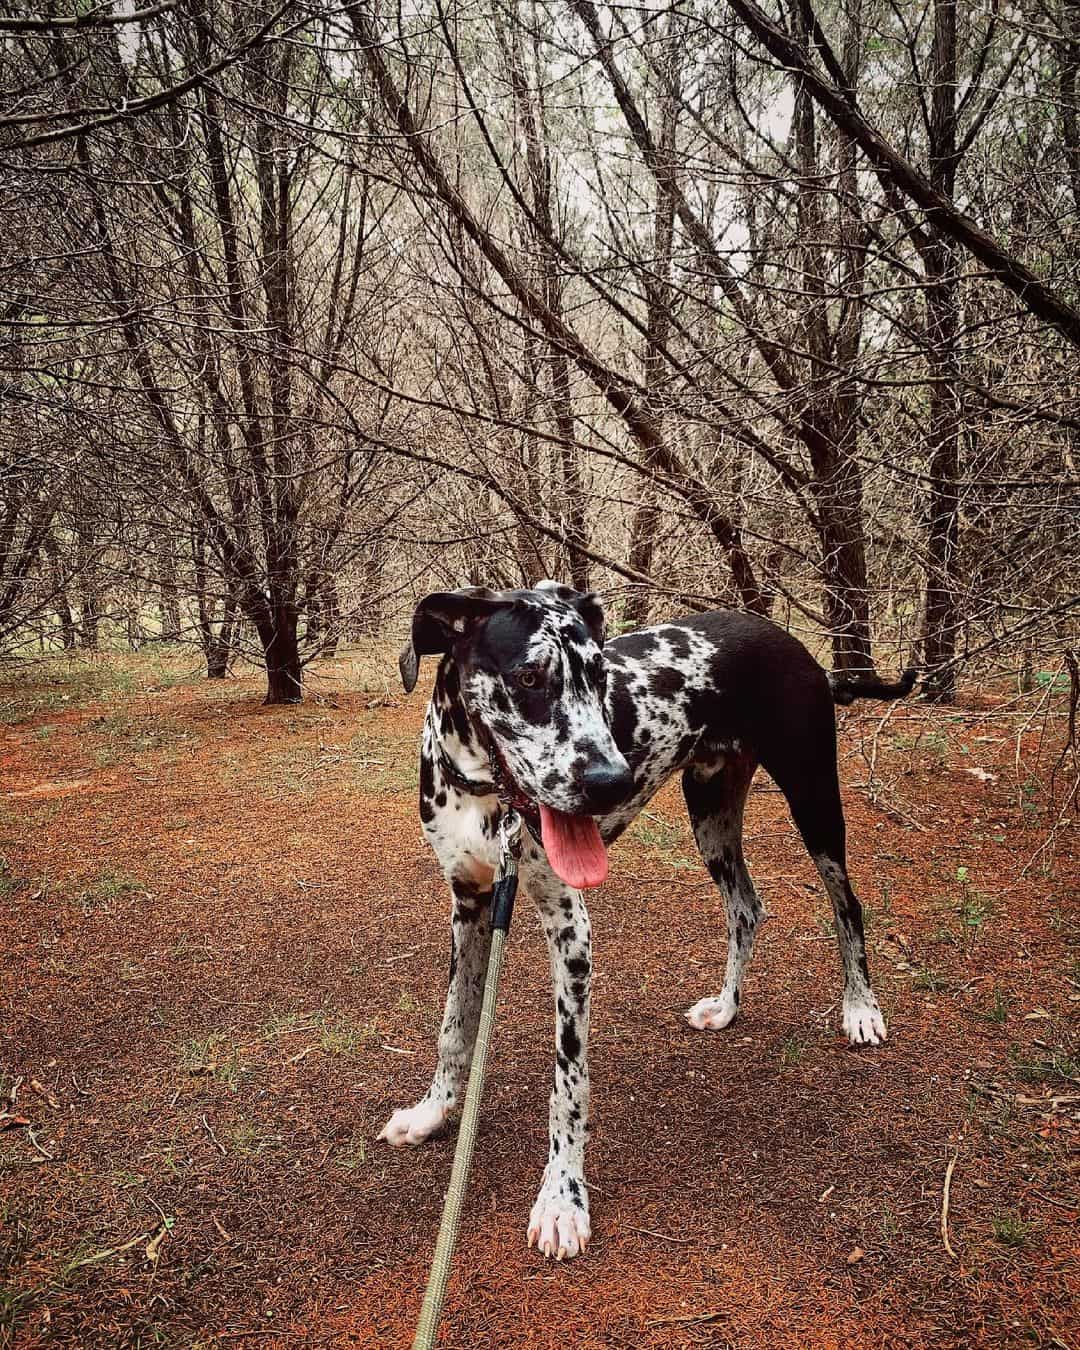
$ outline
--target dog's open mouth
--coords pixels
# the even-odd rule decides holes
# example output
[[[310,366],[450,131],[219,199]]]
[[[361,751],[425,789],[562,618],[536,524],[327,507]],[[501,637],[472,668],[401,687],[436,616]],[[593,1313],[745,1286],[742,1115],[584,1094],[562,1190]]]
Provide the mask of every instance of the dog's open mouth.
[[[497,747],[492,742],[489,746],[489,753],[496,777],[509,804],[522,815],[534,835],[539,831],[540,839],[552,868],[560,879],[575,889],[596,888],[606,880],[608,872],[607,851],[595,821],[591,816],[570,814],[528,798],[516,783]]]

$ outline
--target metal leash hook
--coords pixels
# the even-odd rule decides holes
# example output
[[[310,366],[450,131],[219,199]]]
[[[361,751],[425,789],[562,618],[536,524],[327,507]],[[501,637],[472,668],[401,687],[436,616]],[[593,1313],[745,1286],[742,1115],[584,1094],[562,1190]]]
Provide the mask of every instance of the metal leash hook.
[[[517,812],[510,808],[502,816],[499,826],[500,857],[495,876],[490,918],[492,930],[506,933],[509,928],[518,881],[517,857],[520,851],[522,820]]]
[[[463,1208],[467,1180],[476,1138],[486,1064],[494,1023],[494,1013],[505,942],[512,914],[518,883],[518,856],[520,849],[522,822],[520,814],[508,807],[499,823],[499,860],[495,875],[490,912],[491,946],[472,1064],[449,1185],[446,1194],[438,1238],[412,1350],[431,1350],[435,1345]]]

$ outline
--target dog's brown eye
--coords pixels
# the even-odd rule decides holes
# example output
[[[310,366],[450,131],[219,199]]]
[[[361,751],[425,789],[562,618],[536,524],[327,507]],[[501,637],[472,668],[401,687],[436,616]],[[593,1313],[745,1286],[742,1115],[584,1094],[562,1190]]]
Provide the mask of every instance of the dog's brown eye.
[[[538,676],[536,672],[532,670],[522,670],[517,676],[517,681],[520,687],[528,689],[532,689],[536,687],[538,683]]]

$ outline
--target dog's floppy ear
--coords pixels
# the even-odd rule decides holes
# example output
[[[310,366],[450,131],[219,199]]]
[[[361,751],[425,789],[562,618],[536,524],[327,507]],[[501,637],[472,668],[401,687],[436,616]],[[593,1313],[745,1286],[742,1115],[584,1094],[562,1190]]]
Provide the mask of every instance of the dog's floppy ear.
[[[597,645],[603,648],[606,636],[606,618],[602,600],[594,591],[584,594],[578,593],[572,602]]]
[[[399,668],[404,689],[409,694],[417,684],[420,656],[446,653],[455,642],[496,611],[513,602],[486,588],[474,587],[451,592],[436,592],[421,600],[413,614],[410,638],[399,656]]]
[[[606,634],[605,612],[601,599],[595,592],[581,593],[568,586],[553,580],[544,580],[537,583],[535,589],[547,592],[576,609],[593,639],[599,646],[603,647]]]

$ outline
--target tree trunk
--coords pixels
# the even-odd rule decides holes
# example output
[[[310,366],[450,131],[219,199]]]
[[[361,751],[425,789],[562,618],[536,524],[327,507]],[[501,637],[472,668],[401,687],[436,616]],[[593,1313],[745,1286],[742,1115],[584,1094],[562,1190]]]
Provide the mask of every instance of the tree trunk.
[[[96,596],[91,588],[84,583],[81,587],[80,604],[80,642],[83,649],[89,651],[97,651],[99,646],[99,626],[100,616]]]
[[[137,589],[135,596],[128,601],[124,607],[125,630],[129,648],[133,651],[139,651],[143,645],[145,638],[141,620],[141,595]]]
[[[1019,688],[1021,693],[1028,694],[1032,692],[1035,686],[1034,677],[1034,639],[1029,633],[1023,641],[1019,674]]]
[[[676,139],[681,88],[681,63],[675,17],[674,12],[667,17],[667,29],[659,60],[663,87],[661,95],[661,123],[654,209],[652,254],[654,271],[644,279],[648,298],[645,347],[643,357],[645,388],[657,422],[657,440],[663,436],[663,412],[661,404],[665,379],[665,360],[661,354],[670,333],[672,297],[671,278],[675,207]],[[655,484],[643,477],[641,481],[641,497],[631,524],[628,564],[632,570],[648,576],[652,566],[659,520]],[[648,621],[651,596],[643,586],[629,593],[623,611],[624,623],[631,628],[643,627]],[[655,455],[644,457],[644,468],[651,470],[657,467]]]
[[[174,542],[171,535],[165,534],[161,542],[161,550],[159,556],[159,587],[160,591],[159,608],[161,624],[161,640],[165,642],[175,642],[181,639],[181,622]]]
[[[280,602],[272,606],[268,604],[265,611],[254,620],[263,648],[267,679],[267,692],[264,705],[297,704],[302,702],[302,669],[297,630],[297,619],[295,607],[287,602]]]
[[[812,471],[810,487],[817,511],[823,583],[823,605],[832,647],[832,664],[836,671],[873,671],[861,474],[855,459],[858,397],[834,367],[841,341],[846,346],[845,359],[853,363],[858,353],[858,330],[831,332],[828,307],[829,229],[823,206],[823,173],[813,103],[802,80],[798,81],[795,105],[795,137],[800,175],[797,204],[800,270],[805,293],[803,327],[811,366],[805,405],[798,431],[809,453]],[[861,275],[856,269],[848,275],[847,307],[862,308]],[[852,243],[853,221],[841,220],[841,235]],[[841,176],[845,173],[846,146],[840,149]]]
[[[533,334],[526,330],[523,347],[525,401],[520,420],[523,429],[520,434],[518,456],[522,471],[521,490],[527,509],[535,515],[542,509],[542,495],[540,487],[540,453],[537,437],[530,429],[536,417],[540,384],[540,362],[537,342]],[[519,514],[515,534],[515,545],[521,582],[524,587],[531,587],[550,574],[544,556],[545,539],[534,532]]]
[[[64,651],[72,651],[77,647],[78,636],[75,622],[67,594],[60,557],[59,545],[53,533],[49,530],[43,541],[44,550],[50,565],[50,580],[53,592],[52,602],[58,618]]]
[[[205,647],[208,679],[226,679],[233,652],[237,605],[234,594],[230,591],[226,596],[223,617],[217,634],[211,633]]]
[[[555,220],[552,208],[552,167],[548,146],[542,93],[529,88],[523,53],[517,44],[521,34],[515,30],[511,62],[511,80],[524,136],[539,259],[541,291],[550,313],[562,321],[563,288],[558,259],[550,242],[555,236]],[[559,455],[565,513],[565,533],[569,541],[567,562],[571,583],[579,592],[589,590],[589,563],[582,549],[588,542],[586,501],[575,428],[567,352],[559,343],[550,343],[551,394],[556,432],[560,440]]]
[[[1080,213],[1080,0],[1062,0],[1060,24],[1065,37],[1061,45],[1059,60],[1059,96],[1058,103],[1061,121],[1062,145],[1066,161],[1071,192],[1073,214]]]
[[[340,637],[340,607],[336,585],[332,578],[325,578],[308,597],[307,606],[306,644],[309,650],[317,651],[320,656],[331,657],[335,655]]]
[[[100,603],[98,594],[96,560],[94,553],[93,525],[89,517],[90,505],[80,493],[77,499],[75,528],[76,538],[76,568],[78,579],[78,601],[80,613],[79,636],[81,648],[96,652],[99,644]]]
[[[384,601],[382,593],[384,582],[384,572],[386,547],[382,541],[377,541],[363,568],[363,589],[365,597],[361,620],[363,631],[368,634],[375,634],[380,631],[383,615]]]
[[[957,597],[959,574],[959,500],[957,486],[959,470],[959,425],[956,348],[958,314],[953,249],[945,240],[938,240],[942,266],[927,290],[929,340],[928,363],[933,380],[930,391],[930,438],[927,558],[928,562],[923,622],[923,660],[927,673],[924,689],[928,697],[940,702],[950,702],[956,694],[956,666],[939,669],[955,657],[959,621]]]
[[[208,679],[222,679],[226,677],[233,653],[237,622],[237,598],[235,586],[227,582],[222,620],[215,633],[213,611],[215,603],[208,593],[205,528],[200,523],[192,530],[192,552],[193,576],[199,634],[206,661]]]
[[[833,668],[838,671],[873,671],[862,496],[862,477],[855,459],[841,448],[855,433],[844,411],[831,398],[826,409],[811,413],[804,419],[801,433],[811,455],[814,472],[811,488],[818,514],[822,572],[824,580],[823,605],[831,642]]]
[[[589,560],[580,547],[588,542],[585,492],[581,472],[570,389],[568,362],[562,351],[553,350],[551,357],[554,412],[557,433],[560,439],[560,457],[566,508],[566,534],[570,541],[568,561],[571,584],[577,591],[589,591]],[[561,315],[561,286],[549,276],[548,301],[553,313]]]
[[[930,240],[923,251],[927,283],[927,359],[931,376],[929,422],[928,568],[923,619],[923,661],[926,668],[925,694],[938,702],[951,702],[956,690],[956,667],[950,664],[956,652],[959,619],[957,597],[959,573],[959,502],[958,491],[960,431],[957,342],[959,322],[956,246],[934,222],[929,223]],[[957,118],[956,104],[957,28],[956,0],[935,0],[929,159],[931,182],[936,189],[951,200],[955,186]]]

